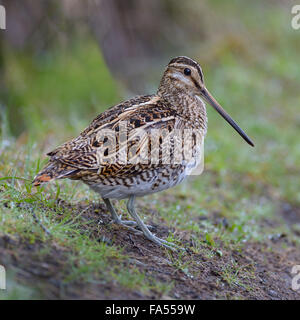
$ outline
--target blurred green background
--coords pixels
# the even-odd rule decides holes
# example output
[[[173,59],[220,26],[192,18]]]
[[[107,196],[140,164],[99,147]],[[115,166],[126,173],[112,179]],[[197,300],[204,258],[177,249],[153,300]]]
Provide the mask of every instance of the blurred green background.
[[[216,113],[208,106],[209,126],[206,153],[208,166],[230,167],[234,171],[243,166],[260,180],[274,186],[279,193],[295,203],[300,203],[298,172],[300,159],[299,136],[300,119],[299,110],[299,95],[300,69],[297,65],[300,47],[299,32],[291,28],[291,2],[270,0],[266,1],[178,1],[174,0],[154,1],[130,1],[126,4],[121,1],[65,1],[26,1],[19,7],[17,1],[2,1],[7,10],[7,30],[1,32],[0,52],[1,80],[0,110],[2,127],[1,136],[8,135],[16,138],[27,135],[37,142],[48,140],[47,148],[53,147],[64,140],[78,134],[95,116],[115,103],[137,94],[146,94],[155,92],[164,68],[170,59],[177,55],[187,55],[199,61],[203,69],[207,86],[223,106],[256,142],[256,149],[249,149]]]
[[[98,1],[62,0],[27,1],[1,0],[7,11],[7,31],[0,30],[0,175],[3,179],[2,201],[36,201],[29,186],[19,181],[6,185],[6,177],[16,176],[31,180],[45,158],[45,153],[68,139],[77,135],[100,113],[109,107],[134,95],[155,93],[164,69],[171,58],[178,55],[186,55],[198,61],[202,67],[207,88],[255,142],[255,148],[250,148],[212,108],[208,106],[208,132],[205,142],[205,170],[201,177],[194,177],[183,185],[143,200],[142,205],[147,208],[154,205],[166,225],[185,230],[198,239],[204,234],[206,242],[213,246],[219,238],[233,245],[248,241],[262,241],[276,234],[283,234],[299,244],[300,234],[300,70],[299,66],[300,32],[291,27],[293,1],[265,0],[196,1],[162,0]],[[68,182],[63,182],[60,197],[66,200],[87,199],[97,200],[97,196],[79,189],[70,189]],[[17,214],[11,221],[3,219],[2,233],[17,232],[12,226],[19,222]],[[224,230],[208,221],[216,215],[229,221],[230,228]],[[194,223],[200,217],[206,216],[205,232]],[[54,185],[49,197],[54,196],[58,186]],[[28,227],[25,221],[18,232]],[[41,201],[47,200],[39,193],[37,197]],[[189,212],[190,219],[186,219],[185,212]]]

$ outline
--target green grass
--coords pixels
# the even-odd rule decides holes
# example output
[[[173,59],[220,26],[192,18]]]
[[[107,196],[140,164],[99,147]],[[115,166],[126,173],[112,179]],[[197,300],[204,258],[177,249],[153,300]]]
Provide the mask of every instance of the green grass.
[[[192,177],[186,182],[174,189],[139,200],[139,210],[149,220],[149,211],[159,213],[150,217],[157,224],[165,223],[172,231],[168,239],[180,245],[180,239],[187,239],[193,244],[192,251],[209,259],[222,256],[226,250],[241,250],[245,244],[250,242],[261,243],[282,233],[290,240],[299,244],[299,239],[292,230],[299,230],[299,223],[291,228],[279,213],[282,203],[288,203],[296,208],[300,206],[299,188],[300,146],[299,90],[300,70],[297,66],[300,46],[299,33],[290,28],[289,13],[280,6],[261,6],[259,2],[247,3],[247,11],[243,7],[245,3],[236,1],[234,6],[223,1],[214,1],[209,10],[220,15],[223,37],[211,37],[194,53],[202,63],[207,86],[218,100],[255,142],[255,149],[250,147],[208,106],[209,129],[205,144],[205,171],[201,176]],[[88,38],[83,47],[78,43],[73,44],[71,50],[59,49],[34,59],[23,53],[16,54],[7,48],[5,58],[10,71],[5,77],[9,88],[6,112],[2,112],[2,124],[0,146],[0,234],[18,237],[31,243],[43,242],[44,246],[39,255],[48,255],[47,244],[58,246],[65,253],[64,278],[65,283],[81,282],[113,282],[125,288],[146,293],[153,291],[166,295],[173,285],[162,282],[153,283],[143,270],[127,262],[131,260],[120,247],[112,246],[100,241],[101,235],[96,225],[82,217],[76,210],[56,207],[57,198],[73,203],[98,201],[98,197],[80,183],[62,181],[34,190],[30,182],[45,162],[44,153],[61,142],[80,132],[94,116],[119,100],[118,88],[108,71],[96,45]],[[251,292],[250,280],[253,276],[252,271],[240,273],[240,266],[233,263],[222,269],[221,278],[231,286],[242,286]],[[177,260],[166,252],[172,266],[188,275],[194,262],[179,256]],[[26,292],[16,286],[16,290],[9,293],[9,297],[32,297],[36,293]],[[34,210],[40,220],[53,235],[50,239],[33,218],[29,210]],[[231,20],[228,16],[239,17]],[[121,202],[119,209],[125,208]]]
[[[169,286],[163,283],[152,283],[133,265],[128,266],[129,258],[120,247],[108,245],[102,241],[103,237],[96,221],[84,219],[77,208],[69,209],[56,206],[57,197],[68,202],[80,201],[93,200],[92,196],[83,185],[77,184],[76,190],[73,183],[65,183],[62,191],[58,184],[54,184],[36,189],[31,186],[31,178],[39,169],[39,161],[34,161],[38,156],[37,149],[33,147],[26,151],[26,146],[20,147],[18,155],[13,151],[15,144],[11,144],[11,150],[7,147],[5,154],[1,161],[0,169],[4,176],[0,178],[1,185],[0,202],[1,209],[0,214],[0,236],[9,235],[13,238],[20,238],[31,244],[43,242],[45,246],[38,254],[42,257],[50,253],[47,244],[51,243],[65,253],[65,259],[63,267],[65,285],[77,282],[89,283],[100,282],[118,282],[121,286],[131,289],[136,289],[145,294],[153,290],[164,293],[168,290]],[[33,211],[42,225],[50,232],[50,237],[33,218]],[[23,294],[21,289],[9,292],[9,297],[15,297],[18,293]],[[9,168],[6,173],[6,167],[9,162]],[[95,194],[93,198],[97,199]]]
[[[92,118],[96,113],[119,101],[118,91],[116,85],[105,64],[97,46],[93,41],[85,38],[85,45],[81,47],[80,42],[72,44],[67,48],[53,49],[35,58],[25,53],[16,52],[6,47],[6,68],[5,81],[9,89],[7,110],[10,122],[10,129],[13,134],[19,134],[26,128],[31,135],[44,133],[59,132],[63,130],[62,135],[74,133],[76,128],[80,127],[83,123],[80,119]]]

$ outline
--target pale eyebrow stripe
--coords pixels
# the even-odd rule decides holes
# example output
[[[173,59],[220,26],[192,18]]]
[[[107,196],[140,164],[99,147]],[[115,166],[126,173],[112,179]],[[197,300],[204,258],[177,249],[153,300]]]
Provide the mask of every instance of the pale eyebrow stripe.
[[[198,72],[200,76],[201,81],[204,82],[203,75],[201,68],[197,65],[192,65],[187,63],[183,63],[175,62],[168,66],[175,67],[177,67],[186,68],[187,66],[197,69]]]

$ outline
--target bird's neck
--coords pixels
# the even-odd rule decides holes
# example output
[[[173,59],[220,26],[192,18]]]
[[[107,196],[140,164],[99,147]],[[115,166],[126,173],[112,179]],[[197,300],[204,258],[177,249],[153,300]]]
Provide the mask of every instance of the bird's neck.
[[[206,108],[204,103],[200,97],[193,94],[188,94],[181,89],[174,87],[172,89],[168,88],[166,91],[162,85],[156,94],[168,102],[172,108],[174,108],[180,116],[187,120],[189,127],[202,130],[204,134],[206,134],[207,126],[207,119]]]

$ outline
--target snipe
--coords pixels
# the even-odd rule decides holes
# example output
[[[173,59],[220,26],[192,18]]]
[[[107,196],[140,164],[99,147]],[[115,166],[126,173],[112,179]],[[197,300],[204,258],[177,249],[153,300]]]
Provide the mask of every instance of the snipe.
[[[201,146],[206,133],[207,125],[206,109],[204,101],[208,102],[250,145],[254,146],[251,140],[210,94],[204,84],[203,74],[201,68],[197,62],[187,57],[176,57],[170,61],[162,77],[158,91],[155,95],[139,96],[112,107],[95,118],[89,126],[76,138],[65,143],[49,153],[50,159],[48,164],[35,178],[33,182],[36,186],[54,179],[66,178],[83,181],[102,197],[115,223],[122,224],[131,230],[138,231],[132,226],[137,226],[149,240],[168,248],[173,248],[175,245],[155,236],[143,222],[137,213],[134,204],[136,197],[158,192],[174,186],[181,182],[198,164],[201,157]],[[116,212],[109,199],[124,199],[129,198],[127,206],[128,211],[135,221],[123,221]]]

